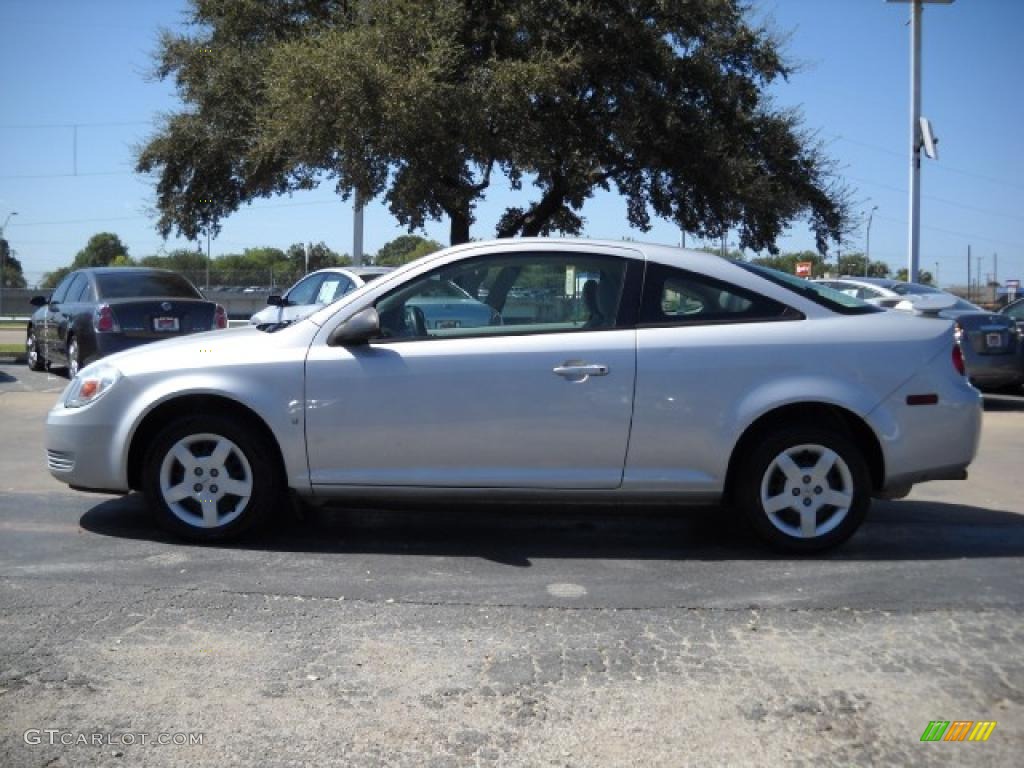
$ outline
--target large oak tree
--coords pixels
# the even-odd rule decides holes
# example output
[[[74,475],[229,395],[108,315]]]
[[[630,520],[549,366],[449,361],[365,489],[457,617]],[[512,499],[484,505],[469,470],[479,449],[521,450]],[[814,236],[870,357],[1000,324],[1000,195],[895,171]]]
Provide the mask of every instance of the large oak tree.
[[[333,182],[342,196],[383,197],[393,214],[413,231],[429,220],[449,219],[451,243],[468,241],[475,210],[499,170],[522,195],[522,203],[504,212],[496,236],[581,232],[580,209],[597,189],[614,189],[626,198],[629,224],[648,229],[652,215],[672,220],[691,233],[712,238],[736,228],[742,247],[771,250],[785,226],[803,217],[812,226],[819,250],[842,235],[847,199],[820,147],[802,130],[798,114],[773,108],[766,89],[791,72],[772,33],[754,24],[740,0],[350,0],[193,0],[189,35],[164,33],[157,56],[157,76],[175,79],[184,108],[169,116],[139,153],[137,170],[155,174],[160,231],[190,237],[217,229],[222,218],[253,199]]]

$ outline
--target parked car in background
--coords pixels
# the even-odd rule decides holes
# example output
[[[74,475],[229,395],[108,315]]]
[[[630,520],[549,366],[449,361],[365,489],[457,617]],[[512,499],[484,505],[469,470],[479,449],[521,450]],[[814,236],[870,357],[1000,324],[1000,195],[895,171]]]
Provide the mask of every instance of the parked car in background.
[[[119,267],[81,269],[68,274],[56,287],[50,296],[35,296],[30,302],[37,308],[28,322],[26,343],[28,364],[33,371],[53,367],[66,368],[71,379],[75,377],[81,367],[110,354],[155,341],[193,333],[226,328],[228,323],[225,308],[208,300],[185,278],[174,272],[159,269]]]
[[[950,306],[937,312],[939,317],[955,320],[954,332],[962,347],[969,380],[981,389],[994,390],[1018,387],[1024,383],[1024,341],[1006,307],[1003,314],[989,312],[959,297],[931,286],[879,278],[845,278],[816,280],[816,282],[885,308],[896,309],[904,302],[922,296],[948,296]]]
[[[1024,298],[1022,298],[1010,303],[1001,309],[999,313],[1008,317],[1014,320],[1021,335],[1024,336]]]
[[[755,265],[665,246],[525,238],[466,244],[424,257],[270,335],[250,326],[131,351],[85,368],[48,415],[46,435],[47,463],[52,476],[78,489],[142,490],[157,521],[178,535],[193,540],[229,539],[288,507],[280,499],[290,490],[312,503],[356,503],[361,500],[642,502],[700,506],[729,501],[774,546],[805,552],[834,546],[856,532],[873,497],[898,498],[920,481],[964,479],[981,435],[981,397],[966,379],[950,321],[879,309],[842,293]],[[503,320],[485,325],[430,325],[425,297],[450,284]],[[534,302],[526,313],[512,293]]]
[[[250,324],[264,328],[279,328],[290,324],[341,298],[352,291],[390,271],[391,267],[358,266],[360,267],[328,268],[310,273],[297,282],[283,295],[270,295],[267,301],[268,306],[250,317]]]

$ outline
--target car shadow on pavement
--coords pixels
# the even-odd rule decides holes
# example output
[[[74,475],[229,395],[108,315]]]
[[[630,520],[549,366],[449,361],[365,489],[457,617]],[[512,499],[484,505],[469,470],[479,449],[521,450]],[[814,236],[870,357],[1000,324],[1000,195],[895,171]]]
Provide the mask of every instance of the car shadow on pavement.
[[[485,507],[310,510],[301,521],[289,512],[266,529],[229,544],[210,544],[211,548],[318,554],[408,554],[422,556],[474,557],[518,567],[529,567],[533,558],[571,558],[659,560],[792,560],[794,555],[773,552],[759,541],[735,514],[718,508],[680,511],[669,508],[563,507]],[[802,559],[845,560],[930,560],[1024,556],[1024,515],[960,504],[905,500],[875,503],[862,529],[845,545],[828,553],[798,557]],[[179,540],[157,527],[144,509],[140,495],[105,501],[86,512],[79,521],[82,528],[97,535],[178,544]]]
[[[1024,397],[1004,394],[986,394],[984,397],[984,410],[987,412],[1024,412]]]

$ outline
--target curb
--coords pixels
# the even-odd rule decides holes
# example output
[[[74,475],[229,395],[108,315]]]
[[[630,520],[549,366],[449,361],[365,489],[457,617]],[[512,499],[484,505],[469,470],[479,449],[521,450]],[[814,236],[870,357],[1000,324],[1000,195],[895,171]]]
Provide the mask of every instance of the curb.
[[[27,354],[23,353],[17,354],[0,354],[0,364],[27,364]]]

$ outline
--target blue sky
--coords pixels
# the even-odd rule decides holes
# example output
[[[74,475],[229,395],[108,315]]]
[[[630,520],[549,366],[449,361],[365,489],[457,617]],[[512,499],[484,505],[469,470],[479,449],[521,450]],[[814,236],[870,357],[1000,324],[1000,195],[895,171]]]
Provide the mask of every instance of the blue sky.
[[[162,241],[153,226],[151,182],[131,173],[133,148],[149,134],[155,114],[177,108],[173,86],[147,78],[159,27],[181,28],[187,3],[177,0],[0,0],[0,28],[5,33],[0,59],[0,219],[17,210],[5,233],[32,282],[49,270],[67,264],[94,232],[116,231],[136,257],[187,245],[181,240]],[[965,282],[968,244],[982,260],[982,273],[991,273],[998,253],[998,278],[1024,278],[1024,156],[1017,139],[1024,125],[1022,99],[1024,3],[1014,0],[958,0],[952,5],[927,6],[924,15],[923,110],[939,136],[940,161],[925,160],[922,175],[922,268],[934,271],[937,263],[942,284]],[[777,105],[800,107],[807,127],[825,143],[864,212],[877,204],[871,231],[871,255],[896,267],[905,266],[907,245],[909,51],[908,6],[875,0],[753,0],[754,13],[788,36],[786,51],[801,68],[790,80],[772,89]],[[257,203],[230,216],[212,247],[214,255],[253,246],[322,240],[341,253],[352,251],[352,210],[326,186],[311,192]],[[585,207],[588,237],[678,243],[679,233],[669,222],[658,222],[647,234],[628,228],[623,203],[613,194],[601,194]],[[366,211],[366,250],[372,252],[404,231],[378,202]],[[481,204],[473,237],[488,238],[505,206],[525,199],[499,187]],[[813,247],[807,228],[798,224],[778,243],[785,251]],[[426,235],[446,243],[447,222],[428,225]],[[864,250],[864,228],[851,238],[849,250]]]

